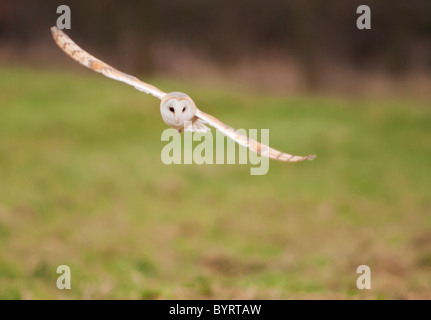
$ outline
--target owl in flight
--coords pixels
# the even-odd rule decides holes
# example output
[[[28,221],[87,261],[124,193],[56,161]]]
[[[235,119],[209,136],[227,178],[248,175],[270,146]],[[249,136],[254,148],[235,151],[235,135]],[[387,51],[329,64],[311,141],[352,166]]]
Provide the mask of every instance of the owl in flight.
[[[135,87],[136,89],[152,95],[161,100],[160,109],[161,115],[166,124],[176,129],[180,132],[184,130],[189,131],[206,132],[210,130],[206,125],[207,124],[218,130],[239,144],[259,154],[268,158],[285,162],[297,162],[305,160],[313,160],[316,155],[301,156],[297,156],[281,152],[254,140],[239,132],[210,115],[198,109],[192,99],[186,94],[179,92],[166,93],[157,88],[134,77],[117,70],[109,65],[91,55],[82,49],[63,32],[56,27],[52,27],[51,29],[54,40],[61,49],[73,59],[83,65],[112,79],[120,81]]]

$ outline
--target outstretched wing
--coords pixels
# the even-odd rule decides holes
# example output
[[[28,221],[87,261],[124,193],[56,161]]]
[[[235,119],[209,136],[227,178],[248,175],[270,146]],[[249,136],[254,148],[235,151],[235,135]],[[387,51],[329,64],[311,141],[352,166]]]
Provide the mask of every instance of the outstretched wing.
[[[63,32],[56,27],[52,27],[51,29],[54,40],[61,49],[73,59],[83,65],[112,79],[120,81],[130,85],[141,91],[152,95],[160,99],[166,94],[159,89],[136,78],[136,77],[129,75],[117,70],[109,65],[91,55],[82,49]]]
[[[218,130],[224,134],[229,137],[242,146],[247,147],[251,150],[268,158],[285,162],[299,162],[305,160],[312,160],[316,157],[315,155],[301,156],[297,156],[281,152],[275,149],[271,148],[252,139],[238,132],[234,129],[228,126],[220,121],[216,118],[199,110],[196,115],[197,117]]]

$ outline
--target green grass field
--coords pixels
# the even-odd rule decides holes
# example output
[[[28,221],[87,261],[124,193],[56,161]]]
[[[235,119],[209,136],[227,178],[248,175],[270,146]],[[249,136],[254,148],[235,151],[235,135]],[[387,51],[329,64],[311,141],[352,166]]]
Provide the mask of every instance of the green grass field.
[[[376,299],[431,298],[431,104],[412,99],[398,100],[385,98],[361,99],[276,96],[207,86],[163,79],[147,80],[167,91],[185,91],[205,111],[236,128],[270,128],[271,147],[295,154],[317,153],[317,160],[294,164],[270,162],[269,173],[263,176],[250,176],[250,165],[163,165],[160,156],[164,144],[159,138],[166,127],[161,118],[157,99],[88,71],[80,73],[1,68],[0,80],[0,299],[300,299],[319,298]],[[58,290],[56,268],[64,264],[72,268],[72,290]],[[372,290],[358,290],[356,268],[364,264],[371,268]]]

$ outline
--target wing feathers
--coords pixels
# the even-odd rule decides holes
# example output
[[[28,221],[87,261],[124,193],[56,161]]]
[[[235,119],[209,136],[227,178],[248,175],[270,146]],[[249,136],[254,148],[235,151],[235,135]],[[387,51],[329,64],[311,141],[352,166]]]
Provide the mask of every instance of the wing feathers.
[[[130,85],[141,91],[152,95],[160,99],[166,94],[159,89],[136,78],[136,77],[129,75],[117,70],[109,65],[91,55],[82,49],[63,32],[56,27],[52,27],[51,29],[53,37],[58,46],[68,55],[73,59],[83,65],[112,79],[120,81]]]
[[[301,156],[297,156],[285,153],[282,152],[260,143],[253,139],[249,138],[227,125],[223,123],[216,118],[199,110],[198,111],[196,116],[201,119],[206,123],[212,126],[224,134],[229,137],[242,146],[247,147],[251,150],[268,158],[280,161],[287,162],[298,162],[306,160],[312,160],[316,157],[315,155]]]

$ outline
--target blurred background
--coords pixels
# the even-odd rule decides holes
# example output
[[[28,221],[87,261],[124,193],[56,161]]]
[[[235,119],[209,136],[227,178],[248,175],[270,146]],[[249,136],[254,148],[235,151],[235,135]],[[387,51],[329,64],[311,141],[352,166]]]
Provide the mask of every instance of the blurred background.
[[[60,4],[70,4],[72,11],[72,30],[68,33],[77,41],[121,68],[146,75],[163,73],[192,79],[225,78],[244,83],[251,82],[258,86],[285,91],[312,89],[354,91],[402,89],[424,94],[429,91],[429,75],[431,71],[431,4],[425,0],[402,1],[366,1],[372,9],[372,30],[359,31],[356,26],[358,2],[335,0],[328,1],[274,0],[269,4],[264,1],[236,1],[220,0],[215,4],[207,1],[191,0],[159,1],[155,0],[129,1],[120,5],[112,0],[72,1],[36,0],[30,5],[25,1],[4,0],[0,5],[0,39],[2,59],[15,61],[24,58],[31,61],[65,63],[45,31],[57,21],[56,7]]]
[[[173,299],[314,299],[392,299],[431,298],[431,1],[371,0],[362,2],[339,0],[209,1],[187,0],[104,1],[4,0],[0,1],[0,299]],[[250,176],[250,165],[164,165],[159,158],[164,145],[159,138],[166,127],[160,117],[158,100],[85,69],[64,54],[53,41],[49,29],[58,20],[57,7],[64,4],[71,6],[72,29],[65,32],[87,51],[123,71],[140,77],[166,91],[188,92],[200,108],[236,128],[270,128],[270,146],[294,154],[317,153],[316,161],[296,164],[271,162],[267,176]],[[72,290],[57,290],[57,265],[68,264],[72,271]],[[356,268],[364,263],[372,269],[372,290],[358,290]],[[361,3],[371,7],[371,30],[356,29],[357,8]]]

